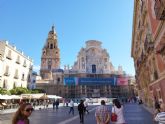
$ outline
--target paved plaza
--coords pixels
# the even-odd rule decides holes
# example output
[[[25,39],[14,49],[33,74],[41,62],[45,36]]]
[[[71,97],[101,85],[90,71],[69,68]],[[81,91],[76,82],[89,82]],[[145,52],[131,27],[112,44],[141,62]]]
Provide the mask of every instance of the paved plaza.
[[[60,107],[57,111],[50,108],[46,110],[42,109],[43,110],[35,110],[32,114],[30,118],[30,124],[80,124],[79,119],[77,108],[77,106],[76,105],[74,115],[70,114],[68,114],[69,108],[70,107]],[[152,114],[145,109],[144,108],[143,106],[134,103],[124,104],[124,112],[127,124],[157,124],[155,123],[154,123],[152,118]],[[96,124],[95,118],[94,116],[95,108],[98,106],[96,105],[93,105],[89,106],[90,113],[85,115],[84,122],[84,124]],[[11,119],[13,115],[13,113],[9,113],[7,114],[0,114],[0,124],[11,124]]]

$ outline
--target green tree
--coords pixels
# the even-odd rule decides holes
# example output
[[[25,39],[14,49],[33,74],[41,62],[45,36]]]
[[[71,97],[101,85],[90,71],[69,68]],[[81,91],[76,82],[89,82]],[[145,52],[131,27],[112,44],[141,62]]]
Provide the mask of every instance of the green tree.
[[[29,90],[26,88],[21,87],[17,87],[15,88],[10,90],[10,92],[12,95],[16,95],[27,94],[31,93],[30,90]]]
[[[10,95],[10,92],[5,89],[4,89],[0,87],[0,94],[5,95],[6,94]]]
[[[30,91],[32,92],[31,93],[35,94],[38,93],[45,93],[43,89],[34,89]]]

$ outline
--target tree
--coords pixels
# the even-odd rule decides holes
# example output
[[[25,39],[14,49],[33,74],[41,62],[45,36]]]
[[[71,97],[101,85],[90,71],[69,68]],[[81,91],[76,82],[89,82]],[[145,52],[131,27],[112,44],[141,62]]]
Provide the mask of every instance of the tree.
[[[31,93],[30,90],[29,90],[26,88],[21,87],[17,87],[15,88],[10,90],[10,92],[12,95],[16,95],[27,94]]]
[[[4,89],[0,87],[0,94],[5,95],[6,94],[10,95],[10,92],[5,89]]]
[[[38,93],[44,93],[46,92],[42,89],[34,89],[30,91],[32,92],[30,93],[35,93],[33,94]]]

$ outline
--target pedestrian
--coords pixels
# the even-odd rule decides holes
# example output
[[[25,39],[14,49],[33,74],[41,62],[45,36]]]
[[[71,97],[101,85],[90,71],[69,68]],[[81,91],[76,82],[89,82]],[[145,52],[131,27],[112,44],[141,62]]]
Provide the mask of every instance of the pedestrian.
[[[33,107],[35,110],[36,102],[36,101],[33,101]]]
[[[109,124],[110,122],[110,111],[108,107],[106,105],[104,100],[101,100],[101,105],[96,108],[95,115],[97,124]]]
[[[56,109],[57,111],[58,109],[59,103],[59,99],[57,99],[55,103]]]
[[[70,100],[70,104],[69,102],[70,107],[69,114],[72,112],[72,115],[74,115],[74,104],[73,100]]]
[[[115,123],[114,121],[114,124],[125,124],[126,123],[125,120],[123,112],[123,107],[120,103],[118,99],[113,99],[112,103],[113,101],[112,113],[115,113],[117,115],[117,119]]]
[[[161,107],[161,112],[157,113],[155,117],[155,121],[159,122],[159,124],[165,124],[165,106],[162,102],[162,107],[161,105],[162,109]]]
[[[85,111],[84,114],[87,112],[89,115],[89,112],[87,108],[88,108],[88,103],[86,99],[84,102]]]
[[[53,111],[55,109],[55,105],[56,103],[54,99],[53,104]]]
[[[12,120],[12,124],[30,124],[28,117],[30,116],[33,110],[32,105],[29,103],[24,103],[23,105],[22,103],[14,115]]]
[[[80,100],[80,102],[78,106],[79,115],[80,119],[80,123],[84,124],[82,123],[84,123],[84,111],[85,113],[84,101],[82,100]]]
[[[48,109],[49,105],[49,100],[46,100],[46,109]]]

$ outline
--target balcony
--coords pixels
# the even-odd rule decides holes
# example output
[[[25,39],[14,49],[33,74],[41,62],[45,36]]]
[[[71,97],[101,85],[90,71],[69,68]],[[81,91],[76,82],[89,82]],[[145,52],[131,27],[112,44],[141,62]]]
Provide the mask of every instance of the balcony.
[[[18,64],[20,64],[20,61],[18,60],[15,62]]]
[[[15,75],[14,78],[17,79],[19,78],[18,75]]]
[[[165,0],[155,0],[154,11],[155,11],[156,19],[161,20],[165,20]]]
[[[26,65],[24,62],[23,67],[27,67],[27,63]]]
[[[9,72],[5,72],[4,75],[6,76],[10,76]]]
[[[11,56],[6,56],[7,59],[12,60]]]

